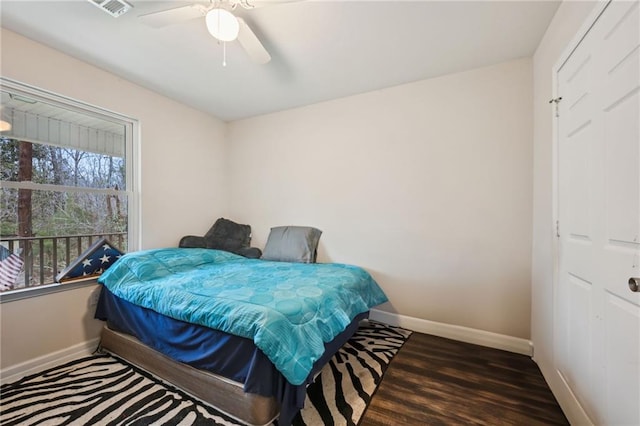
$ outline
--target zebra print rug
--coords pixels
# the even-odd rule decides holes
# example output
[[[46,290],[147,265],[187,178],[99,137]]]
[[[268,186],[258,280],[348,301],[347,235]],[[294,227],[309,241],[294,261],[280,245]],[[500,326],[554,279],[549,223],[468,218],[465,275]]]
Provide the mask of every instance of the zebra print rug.
[[[82,358],[2,386],[0,390],[0,422],[3,426],[20,425],[240,425],[237,421],[169,384],[117,357],[101,354]],[[313,384],[308,386],[305,407],[294,420],[293,425],[357,425],[377,388],[390,362],[410,335],[410,331],[367,320],[322,370]]]

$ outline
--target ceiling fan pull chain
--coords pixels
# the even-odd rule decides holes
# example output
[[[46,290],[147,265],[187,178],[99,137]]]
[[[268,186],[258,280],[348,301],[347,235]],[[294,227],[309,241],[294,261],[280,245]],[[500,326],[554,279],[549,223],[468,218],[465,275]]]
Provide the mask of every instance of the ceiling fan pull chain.
[[[226,67],[226,42],[222,42],[223,46],[223,67]]]

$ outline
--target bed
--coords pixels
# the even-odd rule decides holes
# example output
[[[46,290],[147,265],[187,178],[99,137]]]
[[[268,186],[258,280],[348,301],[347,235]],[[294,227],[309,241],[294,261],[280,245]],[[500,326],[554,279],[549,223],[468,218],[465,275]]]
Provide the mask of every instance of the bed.
[[[351,265],[291,263],[249,259],[225,251],[193,248],[173,248],[143,251],[125,255],[99,278],[103,286],[95,317],[106,321],[101,342],[102,347],[176,385],[242,422],[253,425],[269,424],[277,416],[280,426],[289,425],[304,403],[306,387],[334,354],[357,330],[359,322],[367,317],[369,309],[387,300],[382,290],[364,269]]]

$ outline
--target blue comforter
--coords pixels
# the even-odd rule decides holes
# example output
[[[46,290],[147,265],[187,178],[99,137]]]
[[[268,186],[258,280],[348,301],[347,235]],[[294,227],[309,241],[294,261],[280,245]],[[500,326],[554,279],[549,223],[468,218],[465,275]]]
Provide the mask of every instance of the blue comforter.
[[[295,385],[302,384],[309,374],[315,361],[323,354],[325,344],[343,331],[355,316],[388,300],[378,285],[366,271],[359,267],[341,264],[312,264],[277,262],[246,258],[227,252],[208,249],[192,249],[169,248],[136,252],[125,255],[100,276],[99,281],[118,297],[176,319],[206,326],[253,340],[289,382]]]

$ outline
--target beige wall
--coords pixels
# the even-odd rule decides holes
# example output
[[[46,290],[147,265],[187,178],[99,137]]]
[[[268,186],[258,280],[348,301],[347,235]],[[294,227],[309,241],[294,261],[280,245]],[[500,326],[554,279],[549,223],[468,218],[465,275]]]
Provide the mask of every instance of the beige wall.
[[[323,230],[318,260],[357,264],[372,272],[391,300],[383,309],[412,317],[478,329],[528,339],[530,335],[530,285],[532,169],[532,65],[528,58],[291,110],[229,123],[230,214],[253,226],[254,243],[262,248],[272,225],[313,225]]]
[[[139,119],[141,131],[141,166],[142,222],[141,235],[143,248],[175,246],[182,234],[204,233],[217,217],[227,215],[225,123],[211,116],[188,107],[133,84],[116,76],[6,30],[1,31],[1,75],[6,77]],[[97,336],[97,328],[88,315],[88,288],[60,293],[42,298],[35,298],[0,304],[1,335],[0,360],[1,368],[74,345]]]
[[[523,338],[530,337],[530,293],[532,153],[532,60],[524,59],[278,113],[226,124],[220,121],[3,29],[1,75],[140,119],[142,131],[142,239],[144,248],[172,245],[185,233],[204,233],[215,217],[224,216],[253,225],[254,245],[263,248],[271,226],[287,224],[314,225],[323,230],[318,260],[358,264],[371,271],[392,300],[383,308],[389,312]],[[2,368],[95,338],[99,324],[91,319],[87,301],[92,287],[0,305]]]
[[[95,306],[89,306],[90,297],[93,291],[98,291],[98,285],[93,285],[72,290],[50,294],[44,297],[37,297],[0,304],[0,355],[1,361],[0,368],[11,367],[34,358],[46,356],[50,353],[60,351],[98,337],[103,323],[94,319]]]
[[[553,77],[553,69],[582,24],[594,7],[594,2],[578,1],[566,1],[561,4],[535,53],[533,60],[534,94],[534,175],[533,208],[532,283],[532,340],[535,348],[534,357],[570,420],[572,420],[573,408],[566,404],[572,397],[561,392],[563,387],[560,379],[557,375],[553,360],[553,237],[554,239],[552,177],[553,110],[548,101],[554,96]]]

